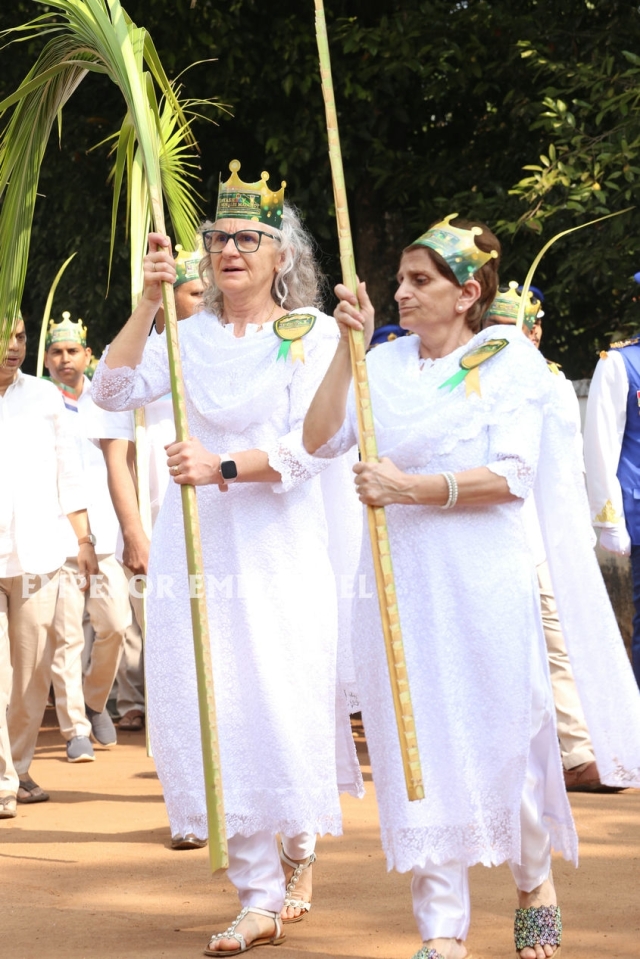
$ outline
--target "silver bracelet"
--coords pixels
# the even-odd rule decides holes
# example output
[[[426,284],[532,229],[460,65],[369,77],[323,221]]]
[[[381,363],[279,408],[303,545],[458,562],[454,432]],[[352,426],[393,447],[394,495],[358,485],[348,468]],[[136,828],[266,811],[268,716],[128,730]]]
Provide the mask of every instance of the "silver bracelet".
[[[442,506],[440,508],[444,510],[452,509],[456,505],[458,497],[458,485],[455,476],[452,472],[445,472],[441,474],[446,480],[448,487],[448,498],[446,503]]]

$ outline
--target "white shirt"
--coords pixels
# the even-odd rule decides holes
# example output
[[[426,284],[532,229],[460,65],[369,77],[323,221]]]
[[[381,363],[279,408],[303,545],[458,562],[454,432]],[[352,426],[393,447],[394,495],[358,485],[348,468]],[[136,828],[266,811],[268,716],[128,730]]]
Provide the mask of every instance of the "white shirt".
[[[621,486],[617,477],[617,473],[626,423],[629,382],[624,360],[616,350],[611,350],[597,364],[589,390],[584,435],[584,447],[588,493],[593,524],[598,527],[613,528],[625,523]]]
[[[92,398],[90,381],[85,375],[82,391],[78,398],[77,412],[67,409],[66,414],[69,426],[74,435],[87,488],[87,506],[91,531],[96,538],[95,550],[99,556],[115,553],[119,529],[118,520],[110,497],[106,465],[101,450],[91,441],[96,435],[115,430],[121,420],[128,424],[129,414],[109,413],[96,406]],[[75,556],[77,552],[77,541],[70,528],[66,537],[67,556]]]
[[[70,525],[65,515],[86,508],[87,501],[81,467],[62,398],[53,384],[18,371],[16,379],[0,399],[0,448],[4,452],[0,474],[0,576],[5,577],[28,573],[41,574],[57,570],[67,557],[66,536]]]

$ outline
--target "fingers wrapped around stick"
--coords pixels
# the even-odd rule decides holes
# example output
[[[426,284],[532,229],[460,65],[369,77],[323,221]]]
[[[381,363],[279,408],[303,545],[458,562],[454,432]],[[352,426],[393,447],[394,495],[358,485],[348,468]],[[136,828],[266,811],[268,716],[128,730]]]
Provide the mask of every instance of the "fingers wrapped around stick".
[[[217,485],[222,492],[228,491],[228,486],[224,481],[220,473],[220,455],[210,453],[197,439],[192,437],[184,441],[169,444],[165,447],[169,471],[175,483],[182,485]]]
[[[378,462],[361,462],[354,465],[356,491],[361,502],[370,506],[385,506],[395,503],[403,503],[410,502],[406,492],[407,475],[396,467],[389,458],[384,457]]]
[[[144,258],[143,264],[144,278],[144,296],[148,299],[160,302],[162,298],[162,282],[173,284],[176,278],[176,271],[172,253],[171,242],[167,236],[157,233],[150,233],[149,238],[149,252]]]
[[[343,284],[338,284],[334,291],[339,301],[334,311],[334,316],[339,326],[342,337],[347,339],[349,329],[364,330],[366,348],[369,344],[373,333],[375,321],[375,311],[366,291],[366,284],[358,281],[357,296]]]

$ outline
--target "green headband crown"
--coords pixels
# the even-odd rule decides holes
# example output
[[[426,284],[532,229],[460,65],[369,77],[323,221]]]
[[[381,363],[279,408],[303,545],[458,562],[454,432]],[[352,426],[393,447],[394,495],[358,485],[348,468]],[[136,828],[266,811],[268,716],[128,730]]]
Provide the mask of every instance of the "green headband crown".
[[[438,253],[446,262],[461,285],[469,279],[487,262],[498,257],[497,251],[484,252],[476,246],[475,237],[481,235],[483,231],[480,227],[475,226],[470,229],[452,227],[449,221],[457,217],[458,213],[452,213],[432,227],[411,244],[429,247]]]
[[[241,180],[237,173],[241,165],[239,161],[234,160],[229,165],[232,174],[226,184],[220,181],[216,214],[216,219],[233,218],[252,220],[280,229],[282,219],[286,181],[282,181],[279,192],[272,192],[267,185],[269,174],[262,171],[261,180],[254,183],[246,183]]]
[[[196,249],[191,251],[185,251],[180,244],[176,244],[177,256],[175,260],[176,275],[176,279],[173,285],[176,288],[184,283],[199,279],[199,265],[201,260],[205,254],[203,248],[201,238],[199,234],[196,240]]]
[[[50,319],[45,342],[45,350],[49,349],[52,344],[60,342],[78,342],[81,346],[86,347],[87,335],[87,331],[80,317],[75,324],[71,319],[68,311],[62,313],[62,321],[56,324],[54,320]]]
[[[485,316],[485,323],[489,324],[492,322],[516,324],[522,298],[518,290],[519,284],[515,281],[510,281],[508,290],[498,292]],[[524,312],[524,324],[529,330],[533,329],[541,305],[539,300],[528,289]]]

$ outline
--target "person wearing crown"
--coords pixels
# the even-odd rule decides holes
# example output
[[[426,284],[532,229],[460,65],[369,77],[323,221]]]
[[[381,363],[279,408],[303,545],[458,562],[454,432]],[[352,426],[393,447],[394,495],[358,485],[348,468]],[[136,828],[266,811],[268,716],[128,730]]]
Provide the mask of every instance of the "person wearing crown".
[[[66,744],[67,758],[71,763],[91,761],[95,758],[90,736],[104,747],[115,745],[117,738],[113,722],[106,708],[107,700],[114,682],[127,630],[132,622],[127,580],[114,555],[118,534],[118,522],[110,498],[105,464],[99,448],[91,441],[103,419],[128,420],[123,414],[108,414],[96,407],[91,397],[91,384],[85,373],[92,355],[87,343],[87,331],[81,319],[75,322],[66,310],[60,323],[50,320],[46,336],[44,362],[52,381],[60,391],[68,411],[69,424],[75,436],[89,495],[89,514],[99,567],[99,575],[86,595],[80,589],[77,562],[72,551],[72,542],[67,539],[67,559],[61,570],[61,581],[54,625],[56,643],[52,666],[52,682],[58,719]],[[95,634],[89,663],[83,680],[82,663],[85,641],[83,621],[86,610]]]
[[[23,319],[17,316],[0,367],[0,436],[2,440],[3,461],[0,473],[0,819],[16,816],[16,803],[39,803],[51,797],[28,775],[50,687],[54,618],[60,578],[59,572],[67,554],[63,545],[67,527],[72,530],[78,569],[85,589],[98,569],[87,511],[87,496],[76,451],[61,396],[51,384],[20,371],[26,355],[26,333]]]
[[[535,486],[551,493],[543,518],[569,534],[557,546],[559,584],[575,557],[584,580],[565,607],[571,627],[581,629],[605,593],[582,518],[585,502],[581,472],[561,456],[567,439],[560,417],[553,418],[552,379],[542,357],[515,328],[481,329],[482,318],[498,287],[499,242],[486,226],[456,219],[454,213],[419,237],[401,254],[396,295],[400,325],[415,334],[381,345],[367,355],[370,393],[380,460],[355,464],[357,493],[364,504],[385,508],[425,792],[424,800],[408,802],[378,607],[360,600],[355,603],[353,644],[360,696],[388,868],[412,873],[413,912],[424,944],[413,959],[469,959],[466,943],[470,921],[468,866],[508,862],[518,888],[514,935],[518,959],[544,959],[557,953],[562,925],[551,872],[551,847],[576,862],[577,839],[563,780],[533,560],[521,519],[522,504]],[[342,454],[358,440],[348,340],[349,329],[364,330],[366,344],[373,332],[374,311],[363,282],[355,295],[341,284],[336,289],[341,339],[334,359],[304,421],[303,442],[308,452],[323,458]],[[609,724],[616,725],[615,706],[622,696],[633,717],[630,740],[618,721],[603,775],[636,784],[640,757],[640,710],[632,698],[624,649],[609,642],[616,627],[609,608],[598,611],[598,636],[592,631],[576,664],[576,678],[586,681],[597,709],[610,710]],[[602,671],[593,669],[592,657],[604,659],[600,646],[604,634],[617,692],[607,706],[597,700]],[[363,545],[360,574],[372,577],[372,553]]]
[[[199,267],[205,283],[204,310],[180,325],[179,333],[191,440],[167,447],[170,484],[154,527],[150,553],[147,646],[148,727],[173,834],[207,836],[195,674],[179,486],[184,483],[198,486],[214,671],[229,854],[229,877],[237,888],[243,911],[227,930],[212,937],[206,955],[234,955],[250,947],[283,941],[282,922],[298,920],[309,910],[315,835],[342,830],[335,756],[341,756],[340,785],[358,795],[362,787],[344,700],[336,696],[338,601],[330,553],[330,525],[360,511],[346,487],[331,503],[323,497],[320,474],[327,465],[306,453],[301,441],[303,415],[334,354],[339,334],[334,320],[319,311],[321,279],[309,238],[293,208],[267,186],[268,173],[255,183],[243,183],[233,160],[230,180],[220,185],[215,222],[206,222],[201,229],[206,254]],[[164,395],[170,387],[165,336],[147,336],[161,300],[162,282],[174,283],[176,274],[168,238],[152,232],[144,269],[144,293],[138,306],[101,361],[92,383],[97,402],[111,409],[133,409]],[[275,835],[282,836],[282,868]]]

